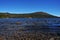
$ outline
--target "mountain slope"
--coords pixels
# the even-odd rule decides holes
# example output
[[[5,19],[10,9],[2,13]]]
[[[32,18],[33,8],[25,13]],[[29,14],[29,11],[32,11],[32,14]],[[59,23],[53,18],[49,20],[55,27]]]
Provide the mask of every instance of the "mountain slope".
[[[34,12],[34,13],[22,14],[16,14],[4,13],[0,13],[0,18],[7,18],[5,17],[12,18],[30,18],[28,17],[37,18],[53,18],[57,17],[44,12]]]
[[[36,12],[31,14],[33,17],[41,17],[43,18],[47,17],[48,18],[53,17],[57,17],[44,12]],[[33,15],[34,15],[35,16],[33,16]]]

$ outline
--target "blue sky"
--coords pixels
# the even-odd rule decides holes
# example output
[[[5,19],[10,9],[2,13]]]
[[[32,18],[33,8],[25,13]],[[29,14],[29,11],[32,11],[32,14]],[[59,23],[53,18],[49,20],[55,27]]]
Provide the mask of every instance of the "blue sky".
[[[25,13],[38,12],[39,11],[40,12],[41,11],[46,12],[53,15],[60,16],[60,0],[0,0],[0,12],[4,12],[17,13]]]

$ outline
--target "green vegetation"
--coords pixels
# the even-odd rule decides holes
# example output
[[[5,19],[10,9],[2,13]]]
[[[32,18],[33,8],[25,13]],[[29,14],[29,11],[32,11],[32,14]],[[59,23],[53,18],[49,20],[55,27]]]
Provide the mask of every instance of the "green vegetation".
[[[16,14],[4,13],[0,13],[0,18],[52,18],[57,17],[44,12],[35,12],[35,13],[23,14]]]

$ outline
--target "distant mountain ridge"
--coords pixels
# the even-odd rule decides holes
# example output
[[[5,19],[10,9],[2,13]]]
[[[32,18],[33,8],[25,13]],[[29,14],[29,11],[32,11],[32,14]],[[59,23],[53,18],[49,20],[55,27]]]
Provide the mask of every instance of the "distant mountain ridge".
[[[25,14],[13,14],[6,12],[8,13],[0,13],[0,18],[7,18],[5,17],[12,18],[53,18],[58,17],[53,15],[52,15],[45,12],[37,12]]]

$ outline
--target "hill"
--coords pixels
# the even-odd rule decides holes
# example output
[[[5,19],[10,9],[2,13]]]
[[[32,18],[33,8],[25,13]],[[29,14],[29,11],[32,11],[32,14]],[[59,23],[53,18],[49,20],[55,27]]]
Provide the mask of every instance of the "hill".
[[[8,13],[0,13],[0,18],[8,18],[6,17],[11,18],[54,18],[58,16],[54,16],[44,12],[37,12],[25,14],[13,14],[6,12]]]

